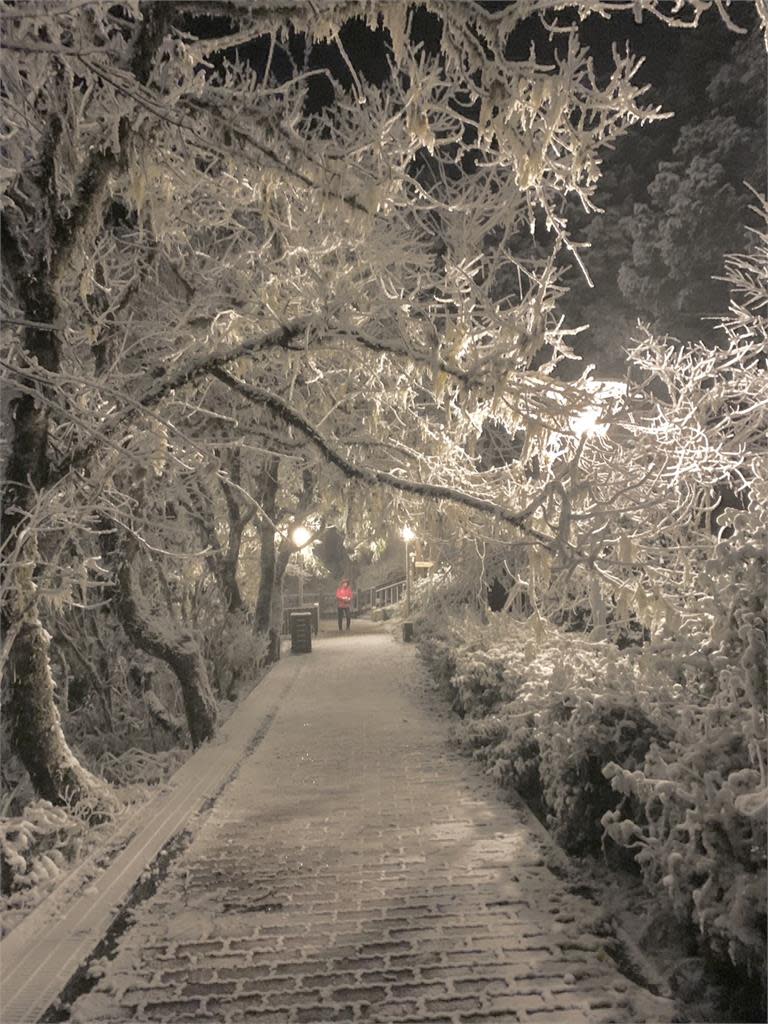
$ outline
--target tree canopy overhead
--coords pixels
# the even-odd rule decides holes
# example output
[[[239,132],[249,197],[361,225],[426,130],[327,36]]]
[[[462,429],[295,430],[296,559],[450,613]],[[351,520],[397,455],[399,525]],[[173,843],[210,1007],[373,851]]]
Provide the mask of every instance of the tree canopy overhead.
[[[481,521],[507,525],[516,540],[541,546],[562,570],[597,557],[591,534],[624,484],[615,482],[581,515],[588,526],[572,532],[574,502],[583,495],[580,462],[585,442],[572,425],[596,406],[591,381],[563,382],[552,373],[569,354],[569,332],[559,311],[564,261],[584,272],[581,239],[568,222],[567,201],[591,215],[604,152],[632,125],[659,117],[637,82],[638,58],[617,51],[611,68],[596,69],[575,28],[578,19],[631,11],[675,27],[693,27],[709,10],[735,14],[720,0],[689,0],[673,8],[659,0],[523,1],[494,9],[476,2],[284,3],[74,3],[62,1],[0,6],[3,41],[3,290],[5,401],[9,426],[3,510],[4,648],[14,742],[41,792],[54,798],[94,786],[70,754],[56,720],[45,621],[49,601],[112,601],[133,641],[173,666],[184,692],[193,740],[211,735],[215,718],[205,666],[187,626],[148,627],[178,602],[159,564],[193,554],[201,561],[216,553],[226,519],[235,556],[250,508],[261,533],[262,566],[270,581],[281,524],[305,510],[319,478],[330,508],[340,479],[358,480],[368,490],[450,501]],[[342,27],[360,16],[387,35],[388,77],[376,85],[361,75],[344,47]],[[489,419],[525,443],[519,464],[488,469],[476,457],[475,444]],[[513,34],[532,15],[563,42],[547,57],[514,53]],[[295,36],[332,46],[335,60],[320,68],[300,61]],[[422,6],[440,26],[430,47],[413,26]],[[291,513],[280,507],[277,467],[292,480]],[[243,61],[240,50],[254,44],[264,59]],[[315,103],[314,81],[330,90],[328,102]],[[610,414],[630,415],[620,400]]]

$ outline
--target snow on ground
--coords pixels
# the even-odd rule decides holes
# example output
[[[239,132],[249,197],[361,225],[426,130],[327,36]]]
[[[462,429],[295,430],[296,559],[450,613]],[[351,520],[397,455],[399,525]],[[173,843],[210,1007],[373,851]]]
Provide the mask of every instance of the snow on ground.
[[[573,893],[547,868],[551,847],[523,807],[509,804],[452,745],[448,717],[428,704],[424,678],[413,649],[355,623],[352,634],[321,639],[311,655],[287,657],[274,671],[293,674],[268,729],[209,812],[194,819],[190,840],[150,899],[134,908],[130,927],[118,938],[114,958],[92,965],[99,977],[94,989],[74,1001],[73,1020],[238,1020],[246,1012],[256,1019],[280,1021],[435,1019],[481,1021],[515,1014],[521,1020],[585,1022],[672,1020],[676,1010],[669,1001],[655,998],[622,975],[610,958],[597,907]]]

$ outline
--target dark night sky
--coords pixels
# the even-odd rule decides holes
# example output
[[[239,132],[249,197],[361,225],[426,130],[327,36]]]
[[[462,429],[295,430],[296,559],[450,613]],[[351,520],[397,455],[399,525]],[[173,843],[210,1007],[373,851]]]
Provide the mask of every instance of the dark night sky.
[[[622,11],[606,19],[591,14],[584,22],[577,22],[580,39],[593,55],[598,71],[608,72],[612,65],[612,46],[618,44],[621,49],[628,40],[632,51],[647,58],[639,79],[645,82],[658,82],[664,79],[677,58],[687,33],[669,28],[647,14],[638,25],[631,12]],[[388,74],[386,58],[387,35],[381,28],[373,32],[361,17],[349,22],[341,29],[342,41],[357,71],[373,84],[383,84]],[[334,44],[313,42],[308,50],[304,37],[291,34],[287,48],[276,47],[271,69],[280,79],[287,80],[293,72],[291,61],[301,68],[307,60],[309,68],[329,68],[343,87],[350,87],[350,75]],[[551,56],[553,44],[538,18],[529,18],[521,24],[510,39],[506,54],[509,59],[527,59],[531,42],[535,41],[537,56],[544,62]],[[423,43],[428,52],[436,53],[439,48],[440,25],[437,17],[422,10],[414,13],[412,38]],[[269,40],[265,38],[230,51],[226,56],[236,56],[258,68],[264,69],[269,47]],[[219,35],[229,28],[226,21],[195,18],[194,31],[202,37]],[[329,84],[318,78],[311,104],[320,106],[332,101]],[[711,12],[703,20],[704,24],[718,21],[717,13]],[[489,2],[490,9],[500,5]]]
[[[718,58],[726,58],[736,37],[724,27],[717,12],[711,10],[701,20],[701,28],[691,32],[670,28],[646,13],[638,25],[632,11],[619,11],[608,19],[592,14],[582,21],[573,16],[582,44],[590,50],[598,73],[608,74],[613,65],[612,48],[617,45],[621,51],[629,43],[631,51],[646,60],[635,81],[653,86],[647,98],[651,103],[658,102],[655,86],[661,89],[682,63],[697,65],[702,81],[717,66]],[[307,42],[304,36],[290,33],[286,45],[275,47],[272,62],[272,73],[285,82],[300,68],[329,68],[342,88],[351,88],[351,75],[333,43]],[[387,55],[388,35],[382,28],[372,31],[363,18],[346,22],[341,31],[341,39],[358,73],[374,84],[382,84],[388,76]],[[509,40],[506,56],[512,59],[527,59],[531,43],[535,43],[537,56],[543,63],[551,58],[553,46],[565,46],[565,38],[556,36],[554,44],[538,17],[523,21]],[[413,14],[412,39],[423,43],[427,52],[439,52],[440,23],[438,18],[418,8]],[[266,37],[213,58],[214,65],[220,65],[223,57],[238,58],[263,71],[269,50],[269,39]],[[333,88],[326,78],[319,76],[313,79],[308,99],[308,113],[333,102]],[[233,28],[223,19],[193,18],[189,28],[200,37],[218,36]],[[700,97],[678,95],[675,104],[676,115],[685,120],[696,116]],[[750,25],[756,20],[752,5],[744,3],[733,13],[739,24]],[[505,5],[509,0],[488,0],[484,6],[491,10]],[[558,16],[561,22],[565,16],[562,12]]]

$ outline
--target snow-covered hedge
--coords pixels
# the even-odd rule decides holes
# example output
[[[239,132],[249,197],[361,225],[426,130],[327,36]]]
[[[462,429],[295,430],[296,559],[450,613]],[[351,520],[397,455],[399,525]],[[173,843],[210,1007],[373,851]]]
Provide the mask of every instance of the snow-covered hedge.
[[[448,686],[454,707],[462,715],[464,740],[495,778],[521,791],[544,816],[562,845],[572,852],[596,851],[604,844],[627,847],[657,899],[697,928],[710,952],[757,973],[765,970],[766,821],[765,692],[765,602],[760,581],[765,579],[765,564],[748,545],[742,547],[738,569],[730,561],[734,545],[719,563],[708,567],[713,604],[709,636],[622,649],[610,641],[567,632],[534,616],[523,622],[500,613],[484,625],[471,618],[444,620],[436,627],[426,613],[421,622],[421,652],[435,677]]]
[[[601,819],[605,811],[614,809],[620,799],[602,774],[605,764],[612,760],[631,770],[640,766],[652,743],[671,738],[653,689],[643,678],[637,660],[607,642],[593,643],[541,622],[521,622],[499,615],[485,628],[465,622],[444,631],[442,636],[427,634],[421,642],[422,653],[436,676],[450,683],[454,707],[464,718],[464,739],[498,782],[516,787],[543,809],[560,842],[572,852],[600,849],[603,834]]]
[[[79,858],[111,830],[111,822],[103,819],[103,809],[86,801],[67,807],[56,806],[45,800],[39,799],[28,802],[21,814],[0,819],[0,915],[2,919],[1,937],[12,929],[24,915],[45,898]]]
[[[259,675],[266,656],[268,645],[267,636],[255,629],[247,614],[242,612],[215,616],[198,627],[197,639],[201,644],[217,695],[232,700],[237,699],[238,694],[251,688]]]
[[[767,634],[766,605],[767,562],[764,547],[768,515],[765,482],[756,480],[751,513],[733,515],[731,543],[720,543],[715,557],[704,569],[713,626],[702,652],[706,657],[696,675],[705,700],[674,707],[674,738],[665,749],[651,749],[639,770],[631,771],[613,760],[603,768],[615,791],[628,798],[619,811],[606,813],[604,824],[607,834],[631,847],[649,886],[664,894],[679,915],[693,921],[711,949],[765,978],[766,930],[768,773],[766,769]],[[642,808],[639,816],[628,809],[628,802]]]
[[[53,881],[65,868],[74,848],[82,841],[86,823],[59,807],[54,807],[49,801],[37,800],[27,806],[22,816],[3,819],[0,823],[0,867],[2,871],[2,882],[0,889],[5,896]]]

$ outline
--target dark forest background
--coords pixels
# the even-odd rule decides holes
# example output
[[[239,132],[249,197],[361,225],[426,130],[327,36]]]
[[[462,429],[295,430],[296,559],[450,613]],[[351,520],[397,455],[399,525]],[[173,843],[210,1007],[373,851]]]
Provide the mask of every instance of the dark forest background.
[[[574,339],[573,350],[587,362],[594,362],[599,378],[625,373],[625,349],[630,346],[639,316],[656,332],[684,340],[712,336],[701,318],[720,315],[728,308],[727,287],[715,279],[722,273],[724,255],[746,250],[750,227],[759,223],[749,210],[755,198],[747,185],[764,195],[768,189],[768,59],[754,6],[740,3],[737,22],[746,33],[731,31],[714,10],[705,14],[695,32],[672,31],[655,17],[636,20],[632,12],[619,12],[610,18],[571,18],[583,45],[590,49],[598,78],[613,67],[612,50],[627,48],[645,59],[636,81],[648,85],[647,102],[673,116],[661,122],[634,126],[605,159],[595,201],[604,213],[588,215],[575,200],[565,204],[573,237],[592,246],[580,252],[594,284],[590,287],[571,259],[562,281],[569,289],[559,304],[571,328],[588,323],[590,328]],[[381,86],[389,76],[386,33],[360,18],[348,21],[341,30],[341,39],[359,75]],[[274,56],[273,70],[289,78],[296,66],[332,69],[335,80],[351,88],[350,72],[331,43],[315,42],[308,48],[302,35],[290,35],[287,47]],[[537,17],[522,21],[508,44],[507,56],[525,59],[533,44],[538,59],[545,63],[566,46],[564,35],[550,37]],[[441,25],[435,16],[419,9],[413,15],[413,35],[429,53],[440,54]],[[265,38],[236,49],[238,57],[262,68],[270,48]],[[333,102],[333,89],[324,79],[316,79],[309,93],[308,107],[315,110]],[[195,18],[196,35],[221,33],[223,22],[202,23]],[[566,363],[558,368],[558,376],[577,377],[584,363]],[[509,0],[487,0],[488,9],[503,7]]]
[[[694,33],[668,33],[655,23],[632,32],[632,48],[648,58],[640,74],[651,84],[647,99],[675,116],[628,132],[606,160],[596,201],[605,213],[588,218],[575,206],[569,211],[574,223],[581,221],[577,235],[592,244],[583,256],[595,286],[591,289],[574,269],[566,278],[572,289],[562,303],[571,325],[590,323],[590,329],[575,339],[574,350],[597,366],[598,376],[609,376],[622,367],[623,355],[640,316],[657,331],[685,340],[709,333],[700,321],[727,309],[727,286],[713,279],[722,273],[724,255],[745,249],[752,219],[749,208],[754,199],[746,184],[762,193],[766,192],[766,54],[759,30],[745,36],[729,32],[719,20],[711,18]],[[595,39],[592,46],[598,50],[608,42]],[[571,364],[577,374],[581,364]]]

